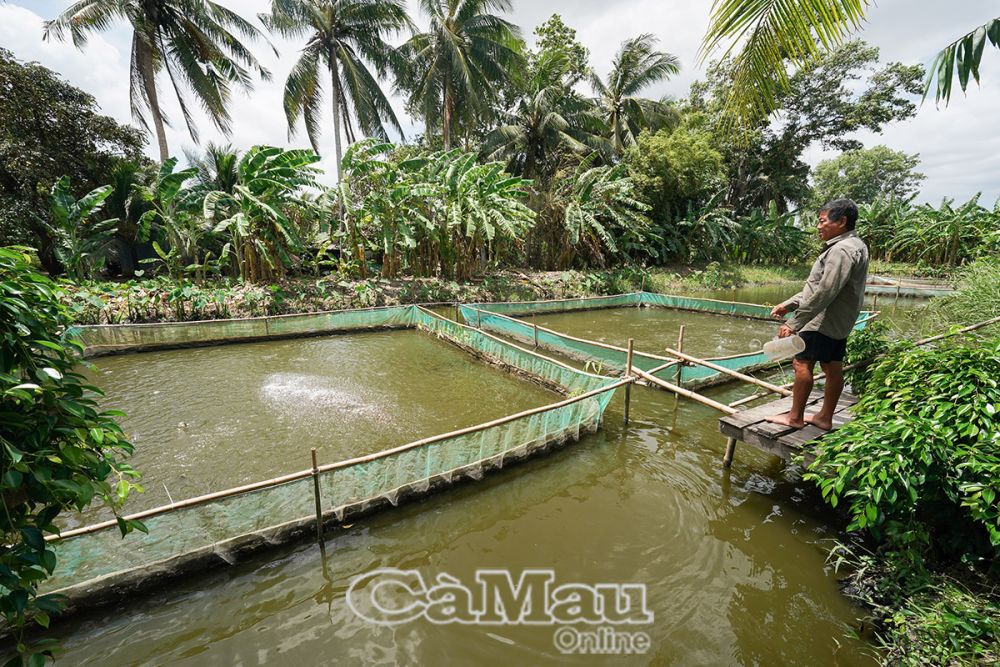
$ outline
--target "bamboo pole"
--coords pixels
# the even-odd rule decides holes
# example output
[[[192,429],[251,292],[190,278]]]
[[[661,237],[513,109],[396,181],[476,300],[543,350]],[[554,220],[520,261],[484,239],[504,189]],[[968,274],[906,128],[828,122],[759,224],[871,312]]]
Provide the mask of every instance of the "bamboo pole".
[[[316,526],[317,538],[322,545],[323,541],[323,518],[318,465],[316,448],[312,448],[311,451],[312,474],[314,491],[316,518]]]
[[[678,336],[677,349],[679,351],[683,350],[685,333],[685,325],[680,325]],[[678,361],[675,381],[677,384],[681,384],[682,378],[683,362]]]
[[[476,310],[477,316],[477,328],[481,329],[481,310],[477,308]]]
[[[538,347],[538,327],[536,321],[536,317],[534,313],[532,315],[533,338],[534,344],[534,348],[537,349]]]
[[[729,406],[684,388],[660,379],[639,368],[632,369],[638,376],[643,378],[652,383],[676,393],[687,398],[691,399],[727,414],[733,414],[739,411]]]
[[[696,358],[678,351],[666,348],[667,352],[693,364],[700,365],[766,389],[770,392],[776,393],[786,396],[791,396],[792,392],[784,388],[753,377],[708,361]]]
[[[634,338],[629,338],[628,342],[626,362],[625,378],[632,378],[632,368],[634,341]],[[631,387],[631,383],[625,386],[624,422],[627,427],[629,422]]]

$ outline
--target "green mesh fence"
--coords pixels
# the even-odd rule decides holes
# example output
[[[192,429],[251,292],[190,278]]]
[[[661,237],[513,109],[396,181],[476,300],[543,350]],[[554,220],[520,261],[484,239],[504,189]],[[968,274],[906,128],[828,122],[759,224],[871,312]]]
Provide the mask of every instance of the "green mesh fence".
[[[412,327],[416,306],[393,306],[366,309],[337,311],[242,319],[124,325],[100,325],[75,327],[74,331],[85,346],[85,356],[95,356],[116,352],[236,342],[274,338],[379,329]]]
[[[527,315],[548,312],[565,312],[579,310],[633,306],[638,304],[642,293],[630,293],[617,295],[538,301],[508,302],[498,302],[470,304],[475,307],[492,312],[512,316]]]
[[[774,319],[770,315],[771,307],[755,304],[722,301],[711,299],[679,296],[645,292],[640,292],[640,299],[642,304],[677,309],[770,320]]]
[[[278,318],[283,336],[292,331],[314,333],[313,325],[335,331],[386,326],[414,326],[558,389],[570,397],[552,405],[441,436],[429,438],[382,453],[323,467],[319,476],[324,512],[342,519],[347,511],[364,510],[378,504],[396,504],[403,495],[425,493],[433,484],[450,483],[455,476],[479,479],[484,472],[597,428],[617,386],[622,383],[610,378],[586,373],[415,306]],[[45,590],[78,591],[117,584],[153,572],[169,571],[190,555],[207,551],[224,555],[231,544],[262,534],[275,534],[280,527],[308,520],[315,515],[313,481],[308,470],[283,481],[178,508],[162,508],[137,515],[149,529],[149,534],[131,533],[123,542],[116,525],[56,540],[53,544],[59,562],[54,576],[45,583]],[[99,327],[100,345],[128,343],[141,348],[148,342],[128,326],[130,338],[112,332],[110,327]],[[142,327],[139,331],[150,331],[157,342],[164,340],[159,329]],[[202,336],[201,328],[188,326],[189,335]],[[221,330],[207,329],[213,336]]]
[[[460,307],[462,318],[471,325],[495,332],[512,339],[526,342],[571,358],[592,364],[597,373],[625,373],[627,349],[571,336],[543,327],[536,327],[511,315],[528,315],[540,312],[563,312],[580,309],[587,303],[599,308],[645,305],[760,319],[770,319],[770,306],[641,292],[639,293],[582,299],[466,305]],[[681,365],[680,382],[688,386],[706,386],[730,380],[729,376],[706,367],[695,365]],[[773,365],[761,351],[706,360],[729,369],[744,372]],[[648,372],[670,362],[669,358],[633,350],[633,366]],[[672,364],[652,374],[666,381],[677,382],[677,363]],[[872,313],[861,312],[855,329],[863,329]]]

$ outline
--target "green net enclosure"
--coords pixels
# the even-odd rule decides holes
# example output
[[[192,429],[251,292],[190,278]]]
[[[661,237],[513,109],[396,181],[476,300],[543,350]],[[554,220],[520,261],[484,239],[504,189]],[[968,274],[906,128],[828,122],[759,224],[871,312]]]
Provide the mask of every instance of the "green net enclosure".
[[[592,365],[599,373],[620,374],[625,372],[627,352],[625,348],[572,336],[516,318],[541,313],[568,312],[574,310],[650,306],[747,318],[771,320],[770,306],[641,292],[614,296],[546,301],[490,303],[460,306],[463,320],[473,326],[495,332],[503,336],[528,343]],[[677,381],[678,364],[669,357],[649,353],[635,349],[632,365],[667,381]],[[711,357],[706,360],[729,369],[743,372],[768,367],[771,363],[761,351],[723,357]],[[680,365],[680,382],[687,386],[700,387],[727,381],[730,377],[706,367],[695,365]],[[861,312],[855,328],[863,328],[873,313]]]
[[[561,401],[465,429],[420,440],[382,452],[319,467],[316,474],[324,517],[340,520],[355,513],[398,504],[401,499],[421,495],[459,479],[479,479],[486,472],[579,437],[583,433],[597,429],[615,390],[626,382],[584,372],[471,327],[459,324],[416,306],[407,306],[265,319],[272,335],[307,335],[322,331],[345,331],[390,326],[412,326],[447,341],[479,357],[552,387],[568,397]],[[187,571],[233,560],[238,553],[260,549],[302,533],[316,521],[313,471],[305,470],[267,481],[179,502],[133,515],[149,528],[149,534],[131,533],[124,543],[114,521],[68,532],[53,541],[59,567],[44,588],[61,591],[81,605],[114,587],[120,591],[149,586],[154,582]],[[208,337],[234,331],[241,338],[250,328],[229,329],[225,322],[203,327],[201,322],[169,327],[89,327],[83,332],[89,349],[125,345],[140,349],[169,340],[208,342]]]
[[[242,342],[284,337],[316,335],[378,329],[413,327],[414,306],[391,306],[365,309],[334,311],[243,319],[120,325],[97,325],[76,327],[73,331],[83,343],[87,357],[119,352],[148,350],[201,345]]]

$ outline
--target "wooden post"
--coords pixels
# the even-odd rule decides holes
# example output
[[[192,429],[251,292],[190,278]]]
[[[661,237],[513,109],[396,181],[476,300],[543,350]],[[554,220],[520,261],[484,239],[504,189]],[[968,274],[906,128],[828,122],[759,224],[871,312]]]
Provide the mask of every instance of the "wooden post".
[[[316,449],[311,448],[312,472],[314,487],[315,507],[317,524],[316,525],[317,538],[322,544],[323,540],[323,521],[321,497],[320,493],[319,474]]]
[[[873,297],[873,304],[872,309],[873,311],[877,311],[878,297],[878,293],[875,293]]]
[[[534,348],[537,349],[538,347],[538,329],[536,321],[536,317],[534,313],[532,315],[533,338],[534,342]]]
[[[634,338],[629,338],[628,340],[625,377],[628,378],[632,376],[632,366],[634,342]],[[624,424],[628,425],[629,421],[630,403],[630,397],[632,384],[630,383],[625,386]]]
[[[642,276],[639,299],[637,299],[637,309],[641,309],[642,302],[641,295],[644,291],[645,279],[646,278],[645,273]]]
[[[680,325],[680,326],[676,351],[683,352],[683,348],[685,332],[685,325]],[[682,372],[682,368],[685,364],[683,360],[678,359],[677,367],[676,380],[675,380],[677,384],[681,384]]]
[[[477,307],[476,311],[477,315],[477,328],[481,330],[481,312]]]
[[[723,463],[724,468],[730,468],[732,463],[737,442],[735,438],[728,438]]]

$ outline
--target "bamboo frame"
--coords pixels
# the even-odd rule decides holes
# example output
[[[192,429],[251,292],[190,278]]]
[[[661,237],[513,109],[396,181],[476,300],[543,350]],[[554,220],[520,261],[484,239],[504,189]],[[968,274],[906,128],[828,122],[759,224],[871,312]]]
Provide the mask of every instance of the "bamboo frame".
[[[790,396],[792,392],[779,386],[767,382],[725,367],[712,363],[709,361],[697,358],[679,351],[668,348],[665,350],[670,354],[674,355],[681,359],[697,365],[701,365],[719,372],[761,387],[771,392],[780,394],[784,396]]]
[[[537,326],[537,330],[565,339],[586,344],[593,345],[597,347],[627,354],[628,349],[605,343],[577,337],[550,329],[543,326]],[[486,310],[482,310],[473,306],[466,306],[478,312],[476,313],[484,313],[490,316],[499,317],[526,326],[530,326],[522,320],[504,314]],[[641,351],[636,354],[646,357],[658,360],[669,360],[669,358],[651,353]]]
[[[376,453],[344,460],[262,481],[192,498],[125,516],[124,520],[139,520],[181,509],[202,505],[217,500],[277,486],[327,472],[388,457],[406,451],[456,437],[481,431],[537,414],[561,408],[593,397],[600,394],[634,382],[634,378],[627,378],[598,389],[554,403],[505,416],[491,421],[426,438]],[[117,518],[68,531],[59,534],[46,536],[46,541],[55,541],[90,533],[117,526]]]
[[[660,379],[638,368],[633,368],[636,374],[650,382],[670,391],[708,406],[727,414],[735,414],[738,410],[729,406],[669,382]]]
[[[626,363],[625,378],[632,378],[632,368],[634,341],[634,338],[629,338],[628,342]],[[624,424],[627,426],[629,422],[630,410],[631,384],[627,384],[625,388],[624,419]]]

